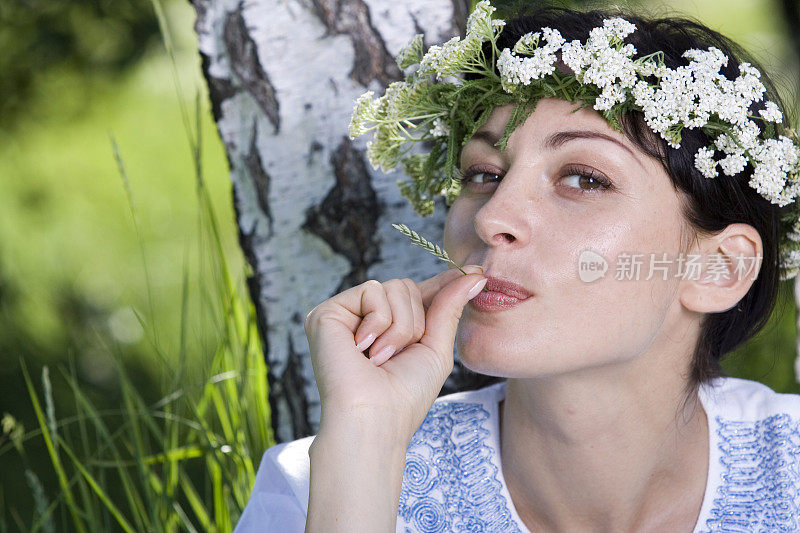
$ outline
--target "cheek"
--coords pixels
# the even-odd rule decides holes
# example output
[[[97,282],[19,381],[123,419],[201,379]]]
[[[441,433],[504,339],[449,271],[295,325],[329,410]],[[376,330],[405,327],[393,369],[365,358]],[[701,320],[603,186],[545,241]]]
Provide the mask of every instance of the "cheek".
[[[539,290],[530,305],[490,318],[483,317],[466,309],[456,337],[458,353],[463,364],[472,371],[485,374],[520,378],[550,375],[630,360],[640,355],[651,345],[663,326],[677,286],[668,271],[666,281],[656,270],[648,281],[650,252],[658,252],[662,246],[668,254],[678,250],[678,241],[672,242],[673,229],[643,226],[639,220],[617,218],[615,222],[591,227],[585,226],[582,232],[564,230],[544,248],[550,250],[531,260],[534,271],[532,275]],[[608,262],[605,275],[590,282],[583,281],[578,272],[578,261],[581,250],[593,250]],[[621,257],[625,254],[640,253],[639,279],[628,279],[619,273]]]
[[[601,255],[607,264],[605,275],[595,281],[583,282],[577,269],[578,257],[575,257],[576,270],[575,277],[579,285],[573,293],[566,294],[567,299],[564,303],[577,309],[585,309],[594,319],[595,323],[587,323],[588,333],[611,344],[618,343],[623,350],[636,353],[648,344],[661,326],[677,289],[678,281],[675,276],[677,265],[675,260],[680,250],[680,235],[677,223],[672,224],[671,220],[653,210],[652,215],[645,218],[634,217],[610,226],[606,232],[593,235],[583,243]]]
[[[449,209],[445,222],[443,240],[443,245],[445,250],[453,261],[458,264],[462,264],[477,239],[474,227],[475,208],[467,202],[457,199]]]

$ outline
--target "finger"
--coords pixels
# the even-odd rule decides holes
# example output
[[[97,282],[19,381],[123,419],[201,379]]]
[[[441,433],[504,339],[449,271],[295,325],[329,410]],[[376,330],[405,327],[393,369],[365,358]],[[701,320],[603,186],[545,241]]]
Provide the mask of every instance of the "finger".
[[[339,294],[333,300],[356,317],[362,317],[354,332],[354,342],[359,351],[366,350],[372,343],[376,339],[392,325],[392,310],[382,283],[376,280],[369,280],[354,288],[358,290],[351,294],[345,296],[352,288]],[[356,295],[361,297],[356,299]]]
[[[421,294],[416,284],[409,277],[401,280],[408,287],[409,305],[412,313],[413,323],[412,334],[409,340],[405,343],[405,347],[401,344],[399,349],[392,354],[387,357],[376,356],[370,360],[378,366],[379,366],[411,344],[417,343],[424,334],[425,328],[425,311],[422,304]]]
[[[413,317],[414,324],[412,342],[418,342],[424,334],[425,328],[425,310],[422,301],[421,292],[415,282],[408,278],[401,280],[409,287],[409,294]]]
[[[391,309],[392,323],[376,340],[370,348],[370,359],[377,365],[387,360],[395,353],[409,344],[413,336],[414,319],[410,301],[410,295],[408,287],[400,279],[393,279],[383,283],[384,290]]]
[[[446,286],[454,280],[465,276],[461,271],[456,268],[451,268],[441,272],[436,275],[417,284],[421,292],[423,305],[425,310],[429,308],[434,298],[442,288]],[[468,265],[461,268],[469,274],[483,272],[483,268],[477,265]]]
[[[426,319],[426,331],[420,342],[442,357],[443,361],[452,360],[453,347],[458,325],[464,307],[470,299],[478,294],[483,288],[488,280],[480,274],[473,273],[456,279],[439,291],[434,298],[427,312]]]

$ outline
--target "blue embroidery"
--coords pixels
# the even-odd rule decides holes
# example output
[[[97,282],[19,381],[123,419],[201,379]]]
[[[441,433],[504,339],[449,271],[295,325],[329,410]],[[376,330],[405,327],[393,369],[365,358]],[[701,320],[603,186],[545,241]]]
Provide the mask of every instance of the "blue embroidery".
[[[770,531],[793,532],[800,531],[800,441],[800,424],[784,412],[755,422],[732,421],[717,416],[719,447],[722,452],[723,481],[715,496],[714,506],[706,523],[707,531],[742,532],[755,532]]]
[[[442,532],[521,532],[511,515],[498,478],[498,469],[491,461],[494,450],[485,443],[489,432],[482,424],[490,415],[479,403],[453,402],[440,402],[434,404],[412,439],[408,448],[399,504],[399,514],[411,528],[405,532],[417,531],[429,533]]]

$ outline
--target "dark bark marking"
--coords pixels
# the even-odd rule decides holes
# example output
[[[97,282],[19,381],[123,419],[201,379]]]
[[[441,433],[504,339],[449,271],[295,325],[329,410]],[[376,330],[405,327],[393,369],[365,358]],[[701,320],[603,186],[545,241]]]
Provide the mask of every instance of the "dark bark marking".
[[[279,438],[276,429],[281,425],[280,412],[276,404],[281,401],[280,396],[275,396],[272,392],[276,377],[273,372],[273,366],[269,356],[271,347],[268,335],[268,306],[262,304],[261,300],[262,288],[261,282],[262,278],[259,272],[253,239],[255,228],[249,233],[242,230],[239,202],[240,198],[238,188],[234,186],[232,191],[233,195],[233,203],[237,225],[239,243],[246,261],[250,267],[250,273],[246,277],[246,284],[251,301],[255,304],[257,330],[262,343],[262,354],[267,366],[267,378],[269,389],[268,397],[271,409],[271,422],[275,439]]]
[[[228,78],[214,78],[210,73],[210,65],[211,61],[208,55],[200,51],[201,63],[201,68],[209,89],[209,97],[212,112],[215,122],[219,123],[222,117],[221,108],[224,101],[236,95],[238,91]]]
[[[375,238],[377,221],[383,209],[371,184],[370,175],[361,155],[352,145],[349,138],[345,137],[331,158],[336,182],[320,205],[309,208],[302,228],[324,240],[333,250],[346,258],[351,266],[351,271],[343,280],[336,293],[366,281],[366,273],[369,266],[379,260],[379,245]]]
[[[277,134],[280,129],[280,123],[279,104],[276,98],[274,87],[259,61],[256,44],[250,34],[243,16],[243,4],[241,1],[236,9],[226,15],[223,28],[223,39],[232,72],[236,76],[243,87],[254,99],[273,125]]]
[[[194,8],[197,15],[194,27],[195,32],[205,20],[208,7],[209,0],[188,0],[189,2]]]
[[[255,253],[255,247],[253,243],[253,235],[255,232],[255,228],[249,233],[242,230],[241,224],[237,224],[239,241],[242,250],[246,261],[251,268],[252,275],[247,275],[246,280],[248,291],[252,301],[258,304],[261,298],[262,289],[261,282],[261,278],[258,273],[258,262]],[[268,352],[267,340],[268,322],[266,314],[266,308],[260,305],[256,305],[257,315],[257,326],[262,339],[264,342],[263,350],[264,348],[265,359]],[[233,187],[234,207],[237,220],[241,220],[239,207],[239,192],[237,187]]]
[[[413,13],[410,13],[411,18],[414,24],[415,32],[415,34],[423,34],[424,36],[424,30],[419,23],[417,18],[415,17]]]
[[[315,10],[329,33],[349,35],[353,44],[355,57],[354,64],[349,76],[363,86],[367,86],[372,79],[378,79],[384,86],[401,78],[401,72],[393,58],[386,49],[384,41],[372,24],[369,9],[363,0],[312,0]]]
[[[308,153],[306,157],[306,162],[307,166],[313,165],[315,155],[324,149],[324,147],[321,143],[316,140],[314,140],[309,147]]]
[[[303,364],[301,354],[296,351],[292,342],[291,335],[287,335],[287,344],[288,354],[285,369],[280,377],[273,376],[269,383],[269,402],[271,406],[277,406],[280,402],[289,414],[291,425],[291,436],[280,430],[280,417],[275,415],[276,411],[272,411],[271,422],[274,436],[278,443],[310,436],[314,433],[309,418],[309,408],[305,390],[305,381],[302,370]]]
[[[221,107],[224,101],[232,97],[237,93],[236,89],[228,78],[217,78],[212,76],[210,72],[211,58],[201,50],[198,50],[201,60],[201,69],[208,86],[212,113],[217,124],[221,118]],[[208,8],[208,0],[188,0],[193,6],[197,15],[194,27],[196,35],[199,35],[199,31],[201,27],[205,22]]]
[[[452,0],[453,8],[453,23],[458,31],[458,35],[463,36],[466,34],[466,23],[471,6],[470,4],[470,0]]]
[[[269,192],[271,183],[271,179],[265,169],[257,147],[257,122],[254,118],[252,125],[252,132],[247,154],[244,156],[243,161],[253,183],[255,187],[257,202],[261,211],[268,221],[267,235],[270,239],[274,234],[274,230],[273,217],[271,213],[271,207],[269,203]]]

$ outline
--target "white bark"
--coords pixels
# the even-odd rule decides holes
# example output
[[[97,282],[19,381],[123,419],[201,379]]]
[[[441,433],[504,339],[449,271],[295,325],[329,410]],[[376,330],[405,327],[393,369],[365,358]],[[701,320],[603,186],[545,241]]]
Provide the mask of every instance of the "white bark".
[[[439,199],[434,217],[419,218],[396,188],[400,173],[384,174],[370,169],[364,158],[366,139],[348,140],[347,129],[354,100],[369,88],[380,94],[386,85],[401,75],[392,57],[417,33],[424,33],[426,44],[440,43],[463,30],[466,0],[254,0],[194,0],[199,47],[217,124],[229,161],[241,245],[255,273],[248,283],[259,314],[259,325],[268,365],[273,429],[278,443],[316,433],[319,420],[319,400],[303,325],[306,312],[332,295],[369,279],[385,280],[404,277],[421,280],[447,267],[442,262],[409,242],[390,225],[403,222],[435,242],[441,242],[446,205]],[[458,363],[442,393],[478,386],[487,380],[465,371]]]

